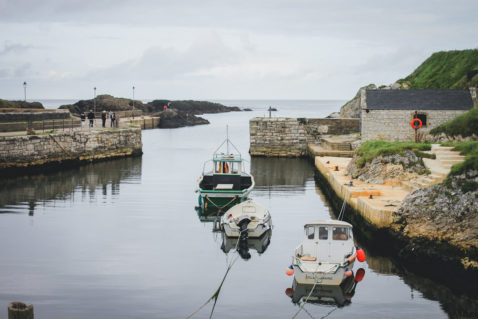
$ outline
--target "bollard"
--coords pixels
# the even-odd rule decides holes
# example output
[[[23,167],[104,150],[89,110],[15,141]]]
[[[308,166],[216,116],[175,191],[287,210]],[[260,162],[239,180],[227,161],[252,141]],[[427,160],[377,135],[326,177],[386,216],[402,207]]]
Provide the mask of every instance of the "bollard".
[[[19,302],[13,302],[9,304],[8,309],[8,319],[33,319],[34,317],[33,309],[33,305],[28,305],[28,307],[25,303]]]

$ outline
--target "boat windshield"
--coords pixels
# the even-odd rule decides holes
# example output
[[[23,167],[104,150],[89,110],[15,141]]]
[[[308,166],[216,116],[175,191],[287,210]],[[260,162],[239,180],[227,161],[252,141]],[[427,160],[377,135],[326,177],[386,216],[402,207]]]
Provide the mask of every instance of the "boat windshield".
[[[241,168],[240,162],[224,160],[222,161],[214,161],[214,173],[221,174],[240,174],[241,172],[240,168]]]
[[[328,238],[328,227],[324,226],[320,226],[319,229],[319,240],[327,240]]]
[[[350,236],[349,228],[347,227],[333,227],[333,240],[348,240]]]

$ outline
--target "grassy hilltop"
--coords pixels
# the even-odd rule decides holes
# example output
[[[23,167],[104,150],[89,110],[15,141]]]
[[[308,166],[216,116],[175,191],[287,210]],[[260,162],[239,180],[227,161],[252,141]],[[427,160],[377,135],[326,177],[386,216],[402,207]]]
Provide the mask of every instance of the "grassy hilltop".
[[[468,49],[470,50],[450,51],[443,51],[434,53],[426,60],[411,74],[405,78],[396,82],[400,83],[405,83],[409,85],[411,89],[467,89],[473,86],[478,87],[478,49]]]

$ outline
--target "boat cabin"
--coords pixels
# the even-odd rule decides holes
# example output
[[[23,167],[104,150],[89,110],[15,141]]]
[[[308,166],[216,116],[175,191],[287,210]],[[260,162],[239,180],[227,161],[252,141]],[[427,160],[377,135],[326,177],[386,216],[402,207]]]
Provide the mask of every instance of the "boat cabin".
[[[240,156],[234,155],[227,155],[221,154],[219,155],[215,155],[213,159],[214,169],[214,174],[236,174],[240,175],[242,172],[242,160]]]
[[[227,191],[243,191],[249,189],[253,183],[251,175],[247,174],[244,170],[243,164],[243,160],[240,155],[235,155],[215,154],[212,161],[213,165],[213,169],[212,172],[204,173],[202,179],[199,184],[200,190]]]
[[[302,244],[297,249],[296,254],[303,260],[334,263],[342,263],[346,255],[353,253],[354,243],[352,229],[352,225],[346,222],[334,220],[329,221],[312,222],[304,225],[304,232]]]

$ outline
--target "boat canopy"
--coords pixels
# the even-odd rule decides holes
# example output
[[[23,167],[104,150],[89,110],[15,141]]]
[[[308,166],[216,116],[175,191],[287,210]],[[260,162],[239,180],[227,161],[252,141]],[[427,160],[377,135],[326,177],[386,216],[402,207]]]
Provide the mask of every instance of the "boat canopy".
[[[304,225],[304,228],[308,226],[315,226],[319,225],[330,226],[335,226],[348,227],[352,228],[353,227],[350,223],[342,221],[336,220],[323,220],[321,221],[312,221]]]

